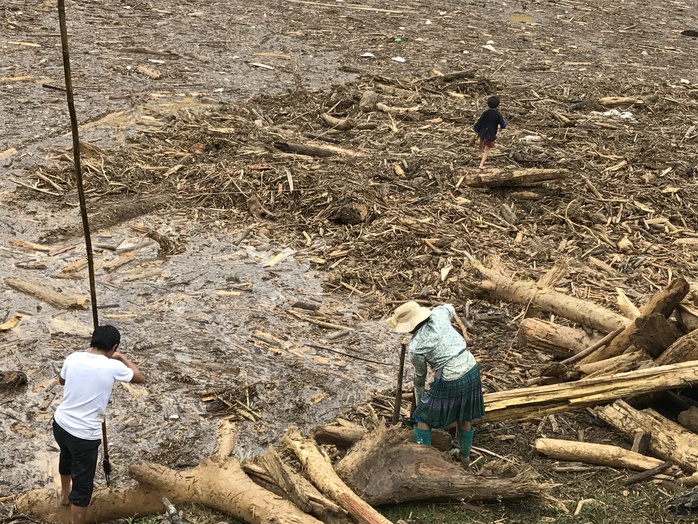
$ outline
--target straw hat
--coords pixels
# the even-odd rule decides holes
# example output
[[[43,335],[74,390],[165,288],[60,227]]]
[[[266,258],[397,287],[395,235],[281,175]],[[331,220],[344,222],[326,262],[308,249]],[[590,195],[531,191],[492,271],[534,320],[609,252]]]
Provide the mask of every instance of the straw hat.
[[[386,319],[386,323],[391,330],[398,333],[406,333],[410,332],[418,325],[425,320],[430,317],[432,312],[429,308],[423,307],[414,301],[410,301],[398,307],[394,312],[393,315]]]

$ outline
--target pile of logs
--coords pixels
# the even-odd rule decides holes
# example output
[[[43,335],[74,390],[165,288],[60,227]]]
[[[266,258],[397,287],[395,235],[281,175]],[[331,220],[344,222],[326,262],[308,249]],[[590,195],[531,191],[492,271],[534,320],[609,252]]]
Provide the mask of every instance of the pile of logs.
[[[538,418],[555,412],[594,407],[592,413],[635,441],[644,436],[647,441],[647,451],[658,459],[617,447],[540,438],[534,445],[537,450],[553,458],[643,470],[649,478],[656,473],[676,473],[677,466],[690,475],[698,470],[698,402],[678,391],[698,383],[698,335],[694,305],[686,298],[691,290],[687,280],[675,278],[639,309],[630,303],[625,295],[619,292],[619,314],[591,302],[553,290],[553,278],[538,283],[512,279],[499,269],[487,267],[477,261],[472,261],[476,290],[482,295],[524,305],[528,311],[546,312],[583,327],[565,326],[530,316],[522,320],[518,334],[519,347],[549,355],[554,362],[528,381],[528,388],[485,394],[488,421]],[[682,410],[676,422],[649,408],[641,409],[657,398],[661,391]],[[696,477],[687,477],[686,484],[696,484]]]
[[[356,443],[335,467],[314,437],[302,437],[295,428],[290,428],[280,442],[301,468],[308,478],[299,473],[272,448],[252,462],[241,463],[231,456],[235,443],[235,425],[227,419],[219,423],[219,434],[213,453],[194,468],[178,472],[158,464],[134,465],[128,475],[138,483],[130,487],[96,489],[90,504],[88,518],[90,522],[102,522],[138,515],[143,516],[162,512],[162,499],[166,498],[174,504],[199,503],[252,524],[317,524],[321,522],[336,524],[389,524],[389,520],[373,507],[383,504],[420,500],[444,501],[548,498],[551,486],[536,481],[536,474],[529,470],[473,474],[435,448],[412,444],[410,431],[397,426],[365,433],[352,427],[353,435],[346,444]],[[29,491],[16,498],[15,508],[18,512],[35,516],[46,522],[66,522],[69,517],[69,509],[58,503],[56,489],[49,488]]]

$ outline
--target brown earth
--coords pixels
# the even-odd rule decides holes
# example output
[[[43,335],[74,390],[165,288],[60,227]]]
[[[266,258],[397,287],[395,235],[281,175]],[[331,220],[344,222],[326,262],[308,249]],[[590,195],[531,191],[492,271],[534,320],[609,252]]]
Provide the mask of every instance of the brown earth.
[[[209,452],[215,420],[222,414],[241,419],[239,457],[248,457],[274,442],[290,423],[309,429],[394,383],[399,341],[380,324],[380,318],[403,300],[415,297],[429,304],[452,302],[471,331],[470,347],[480,362],[487,391],[521,387],[546,358],[515,345],[522,305],[489,302],[472,294],[467,259],[497,258],[516,277],[538,279],[560,258],[568,259],[568,274],[556,287],[613,308],[618,287],[638,306],[676,275],[695,281],[696,254],[682,239],[698,238],[696,182],[697,40],[680,32],[698,28],[696,2],[515,2],[504,4],[460,2],[386,4],[287,0],[248,4],[125,1],[68,3],[67,9],[84,175],[97,261],[98,301],[102,320],[117,324],[126,336],[127,350],[148,376],[146,388],[117,388],[110,410],[110,449],[117,484],[127,482],[126,467],[150,459],[175,467],[192,466]],[[0,114],[0,274],[31,279],[89,297],[85,269],[68,272],[65,267],[84,256],[64,98],[62,66],[55,5],[9,1],[3,13]],[[30,377],[27,389],[0,393],[0,426],[5,437],[0,454],[0,498],[55,481],[57,458],[47,424],[60,396],[50,364],[82,346],[92,320],[88,311],[63,313],[3,285],[0,321],[20,312],[21,324],[0,336],[0,369],[21,369]],[[480,430],[475,445],[534,468],[560,485],[556,494],[572,513],[581,498],[604,500],[603,515],[580,514],[592,522],[670,522],[663,505],[677,486],[651,484],[624,492],[617,471],[557,474],[528,448],[538,434],[575,438],[581,429],[589,441],[628,443],[583,412],[533,424],[496,424]],[[462,178],[478,171],[471,130],[489,95],[497,93],[508,124],[488,165],[500,169],[536,167],[561,168],[570,172],[564,182],[525,190],[468,188]],[[525,505],[461,510],[474,522],[573,522],[558,509]],[[274,145],[284,142],[340,147],[344,153],[326,158],[286,154]],[[359,110],[360,97],[372,89],[385,106],[416,109],[405,114]],[[320,119],[323,112],[358,124],[347,132],[331,129]],[[598,101],[607,96],[636,98],[636,103],[609,108]],[[124,253],[135,253],[132,262],[110,272],[104,269]],[[411,508],[411,522],[449,521]],[[45,244],[48,252],[10,242],[17,239]],[[462,71],[472,73],[450,81],[439,75]],[[299,302],[320,306],[317,312],[294,307]],[[353,329],[323,328],[318,321]]]

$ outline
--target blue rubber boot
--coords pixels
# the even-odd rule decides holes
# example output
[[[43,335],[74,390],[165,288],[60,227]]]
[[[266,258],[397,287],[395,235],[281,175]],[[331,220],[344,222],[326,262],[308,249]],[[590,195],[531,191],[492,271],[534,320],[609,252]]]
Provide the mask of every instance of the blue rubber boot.
[[[415,425],[414,427],[413,442],[417,444],[431,446],[431,429],[421,429]]]
[[[474,433],[474,427],[469,430],[459,430],[459,439],[461,450],[461,458],[463,463],[467,464],[470,459],[470,454],[472,446]]]

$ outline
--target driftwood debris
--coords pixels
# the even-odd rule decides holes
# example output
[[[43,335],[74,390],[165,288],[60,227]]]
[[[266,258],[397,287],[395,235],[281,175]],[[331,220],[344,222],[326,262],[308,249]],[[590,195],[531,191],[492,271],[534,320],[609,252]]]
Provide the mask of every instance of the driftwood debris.
[[[300,507],[299,502],[304,505],[303,509],[326,523],[337,524],[347,521],[346,511],[323,495],[309,480],[292,470],[289,466],[282,462],[279,454],[274,451],[275,457],[271,457],[271,461],[276,462],[278,465],[271,466],[275,471],[270,470],[268,453],[265,453],[256,458],[259,465],[248,460],[242,463],[243,470],[264,487],[270,489],[291,500]],[[281,480],[278,475],[280,466],[284,468],[286,480]],[[291,483],[293,487],[288,487],[286,483]],[[295,496],[298,501],[293,501]]]
[[[49,304],[58,309],[87,309],[88,305],[88,301],[85,297],[81,297],[77,295],[70,297],[41,284],[26,279],[13,277],[7,277],[4,282],[9,286],[21,292],[29,295]]]
[[[684,516],[695,515],[698,511],[698,494],[693,491],[671,499],[667,505],[667,509],[677,515]]]
[[[567,258],[558,258],[552,267],[544,273],[537,283],[537,287],[542,288],[547,288],[551,289],[569,272],[569,262]],[[501,207],[502,217],[510,224],[514,225],[518,223],[518,219],[511,209],[505,203]],[[529,306],[524,310],[524,318],[536,318],[541,316],[545,313]]]
[[[638,370],[575,382],[517,389],[493,393],[485,394],[486,415],[484,419],[489,422],[505,420],[520,420],[534,418],[547,414],[571,410],[608,403],[618,399],[628,398],[648,393],[663,391],[698,383],[698,361]]]
[[[28,382],[28,377],[24,372],[20,371],[0,371],[0,390],[7,389],[11,389],[20,387],[25,386]]]
[[[624,328],[621,327],[607,334],[603,337],[595,342],[587,348],[582,351],[563,361],[562,360],[562,364],[569,365],[575,362],[579,361],[599,348],[604,346],[608,344],[611,340],[621,332]]]
[[[661,354],[656,360],[657,365],[665,365],[680,362],[698,360],[698,330],[695,330],[678,339]]]
[[[630,342],[633,346],[643,349],[653,358],[657,358],[678,339],[685,334],[680,328],[677,323],[668,319],[660,313],[656,313],[648,316],[641,316],[635,320],[636,332],[630,336]]]
[[[677,308],[674,313],[675,318],[684,331],[690,332],[698,328],[698,310],[693,303],[686,303],[685,299]]]
[[[598,330],[604,333],[609,333],[630,323],[629,319],[591,302],[548,289],[540,289],[533,281],[516,281],[496,270],[488,268],[478,261],[471,261],[472,267],[479,273],[480,279],[472,284],[482,293],[503,300],[526,304]]]
[[[674,280],[664,289],[654,295],[648,304],[642,308],[642,316],[633,322],[629,322],[621,333],[617,336],[607,345],[599,349],[582,360],[581,363],[588,363],[600,361],[623,353],[632,343],[632,339],[638,330],[638,325],[642,326],[643,322],[639,319],[657,314],[662,314],[665,318],[669,317],[674,310],[689,291],[689,286],[685,279],[679,278]]]
[[[324,521],[345,521],[346,512],[339,506],[320,493],[311,482],[294,471],[282,461],[280,456],[273,447],[269,446],[267,452],[259,456],[257,460],[266,471],[274,485],[279,487],[286,497],[290,499],[294,504],[307,513],[314,515]]]
[[[649,444],[651,437],[651,433],[644,431],[637,431],[634,436],[633,443],[630,450],[639,453],[646,456],[649,449]]]
[[[694,406],[679,413],[677,420],[681,425],[697,434],[698,432],[698,407]]]
[[[277,141],[272,144],[277,149],[286,153],[294,153],[307,156],[319,157],[322,158],[340,155],[355,156],[360,154],[357,152],[329,145],[318,146],[281,141]]]
[[[621,288],[616,288],[617,296],[616,301],[619,309],[623,315],[632,320],[634,320],[640,316],[641,314],[640,310],[632,303],[625,293]]]
[[[685,468],[690,472],[695,472],[698,468],[698,435],[684,428],[680,425],[664,417],[652,409],[636,410],[622,400],[618,400],[611,405],[597,408],[593,411],[597,416],[631,438],[638,431],[645,431],[651,433],[649,449],[652,454],[665,460],[672,460]]]
[[[421,108],[421,106],[405,107],[397,107],[389,106],[378,101],[375,106],[377,110],[387,113],[405,115],[416,115]]]
[[[337,474],[370,504],[377,506],[384,504],[421,500],[437,501],[488,500],[531,498],[545,498],[550,486],[536,482],[536,475],[530,471],[513,472],[507,467],[507,475],[475,475],[465,470],[461,466],[432,447],[416,445],[411,440],[409,432],[397,427],[386,428],[382,427],[372,433],[354,447],[336,466]]]
[[[315,428],[314,435],[315,440],[320,444],[328,444],[333,445],[340,449],[346,450],[369,434],[369,429],[359,425],[346,422],[342,422],[341,424],[335,423],[319,426]],[[442,430],[432,430],[432,447],[441,451],[447,452],[453,448],[453,443],[450,434]]]
[[[563,169],[533,168],[523,169],[505,170],[495,169],[484,172],[469,174],[464,177],[463,183],[472,187],[500,187],[504,186],[513,187],[522,187],[533,186],[566,178],[568,171]]]
[[[284,492],[288,494],[290,499],[294,504],[307,513],[311,513],[313,508],[307,495],[300,487],[298,482],[293,478],[295,474],[287,468],[273,447],[269,446],[268,451],[259,457],[259,461],[274,480],[275,484],[279,486]]]
[[[599,104],[608,107],[618,106],[639,105],[644,105],[644,100],[640,98],[634,97],[603,97],[597,100]]]
[[[359,105],[360,109],[365,112],[369,112],[374,110],[378,99],[378,95],[375,91],[368,90],[363,93],[360,100]]]
[[[327,148],[287,142],[278,141],[273,143],[274,148],[286,153],[295,153],[308,156],[321,157],[330,157],[338,154],[334,149]]]
[[[577,367],[578,370],[586,375],[585,380],[603,375],[618,373],[635,369],[644,364],[649,364],[654,365],[652,361],[644,351],[638,351],[624,354],[601,361],[588,364],[579,364]]]
[[[343,131],[352,129],[356,125],[351,119],[345,118],[342,119],[334,117],[324,112],[321,116],[322,119],[325,124],[334,129],[341,130]]]
[[[534,450],[552,459],[582,462],[590,464],[643,471],[652,469],[663,464],[662,460],[646,456],[617,446],[547,438],[539,438],[534,441]]]
[[[182,520],[176,508],[167,498],[163,498],[162,503],[165,509],[167,515],[169,519],[172,524],[182,524]]]
[[[540,376],[527,382],[527,386],[537,385],[539,386],[552,384],[556,384],[564,382],[576,381],[582,378],[582,373],[577,370],[571,369],[563,364],[557,362],[553,362],[543,366],[540,370]]]
[[[655,467],[636,474],[629,477],[624,483],[628,485],[637,483],[652,477],[669,469],[674,465],[672,461],[665,461]]]
[[[144,516],[162,512],[162,498],[167,497],[175,504],[196,502],[229,514],[247,523],[264,524],[275,522],[281,524],[320,524],[319,520],[305,513],[288,501],[257,485],[244,473],[237,459],[229,456],[235,445],[235,425],[228,422],[222,422],[219,427],[219,435],[213,453],[194,468],[182,471],[176,471],[157,464],[132,465],[128,475],[139,482],[136,486],[126,488],[96,489],[88,511],[88,521],[101,522],[129,517],[135,515]],[[18,512],[33,515],[47,522],[63,523],[69,520],[69,508],[58,504],[56,489],[49,488],[30,491],[21,495],[14,504]]]
[[[415,81],[415,83],[420,81],[429,82],[441,82],[445,83],[452,82],[457,80],[470,79],[474,79],[476,76],[476,71],[468,70],[463,70],[450,73],[442,74],[438,74],[423,79],[419,79]]]
[[[526,318],[519,324],[518,337],[519,347],[526,347],[543,352],[554,357],[569,357],[584,350],[598,340],[590,336],[583,330],[561,325],[535,318]]]
[[[295,454],[302,464],[314,484],[325,494],[329,496],[338,504],[347,511],[358,524],[390,524],[391,521],[384,517],[376,510],[354,492],[342,481],[333,468],[328,457],[321,452],[313,439],[303,438],[295,428],[289,428],[280,441]]]
[[[0,332],[8,331],[12,329],[17,326],[20,322],[22,317],[20,316],[22,315],[15,315],[0,325]]]

